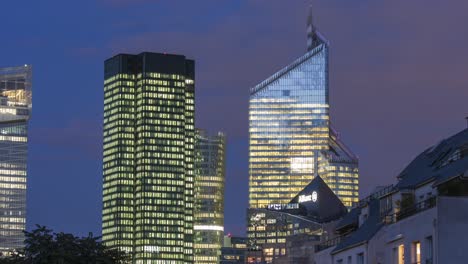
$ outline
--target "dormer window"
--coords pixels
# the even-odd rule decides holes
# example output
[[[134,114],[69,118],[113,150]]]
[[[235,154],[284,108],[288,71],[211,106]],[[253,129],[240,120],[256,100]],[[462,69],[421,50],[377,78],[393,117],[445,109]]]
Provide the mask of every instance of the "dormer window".
[[[462,153],[461,149],[457,149],[454,151],[441,163],[440,168],[445,166],[462,158]]]

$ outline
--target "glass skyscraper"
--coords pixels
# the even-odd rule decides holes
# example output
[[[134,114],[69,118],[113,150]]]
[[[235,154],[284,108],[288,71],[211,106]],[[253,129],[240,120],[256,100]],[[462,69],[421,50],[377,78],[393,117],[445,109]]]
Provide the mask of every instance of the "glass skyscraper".
[[[193,219],[194,197],[194,142],[195,138],[194,119],[194,61],[179,55],[172,55],[146,52],[136,55],[119,54],[105,61],[104,109],[103,202],[102,227],[103,241],[107,246],[119,248],[128,252],[133,256],[133,263],[142,263],[193,263]]]
[[[251,89],[250,94],[249,119],[249,169],[250,173],[249,188],[249,208],[264,208],[271,204],[286,204],[319,174],[330,187],[340,198],[347,207],[351,207],[353,203],[358,201],[358,160],[354,154],[346,148],[335,131],[331,128],[329,112],[329,74],[328,69],[329,43],[316,29],[312,23],[313,18],[309,17],[308,30],[308,52],[275,74]]]
[[[221,248],[223,244],[224,230],[224,200],[225,178],[225,138],[224,134],[220,132],[215,135],[209,135],[205,130],[197,130],[195,145],[195,162],[196,166],[195,181],[195,201],[194,224],[194,243],[195,263],[214,264],[218,264],[221,253]]]
[[[24,234],[26,219],[26,195],[27,173],[27,160],[28,122],[30,117],[32,105],[32,66],[28,65],[18,67],[0,68],[0,252],[6,254],[10,251],[24,247]]]

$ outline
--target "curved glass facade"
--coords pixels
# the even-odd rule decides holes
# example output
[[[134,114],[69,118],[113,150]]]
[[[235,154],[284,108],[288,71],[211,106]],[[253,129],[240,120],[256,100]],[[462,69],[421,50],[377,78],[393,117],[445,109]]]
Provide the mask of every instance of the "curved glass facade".
[[[216,135],[211,136],[202,130],[198,130],[196,137],[196,155],[195,162],[196,166],[195,187],[194,233],[194,263],[216,264],[219,263],[219,257],[221,253],[221,248],[223,244],[224,228],[224,199],[225,177],[225,138],[224,134],[220,132]]]
[[[28,132],[28,121],[30,117],[32,105],[32,65],[19,66],[21,67],[0,68],[0,253],[7,254],[12,250],[24,247],[24,233],[26,222],[26,195],[27,173],[27,154]]]

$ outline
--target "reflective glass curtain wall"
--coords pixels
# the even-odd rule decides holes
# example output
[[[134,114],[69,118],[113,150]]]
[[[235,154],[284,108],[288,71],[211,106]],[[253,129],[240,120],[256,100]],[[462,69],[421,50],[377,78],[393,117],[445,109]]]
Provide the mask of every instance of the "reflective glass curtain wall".
[[[28,124],[32,106],[32,66],[26,64],[25,66],[6,68],[0,68],[0,253],[7,253],[12,250],[23,247],[24,239],[23,229],[25,231],[26,217],[26,197]]]
[[[205,130],[197,130],[196,141],[196,153],[195,162],[196,166],[195,189],[194,234],[194,243],[195,263],[214,264],[219,263],[219,257],[221,253],[221,248],[223,244],[224,228],[224,199],[225,177],[225,138],[224,134],[220,132],[215,135],[209,135]]]
[[[249,115],[249,214],[258,209],[265,208],[269,205],[285,205],[318,175],[341,200],[346,207],[351,208],[358,199],[358,159],[343,143],[336,132],[331,128],[329,112],[329,74],[328,69],[329,43],[316,29],[312,22],[312,16],[309,16],[307,31],[307,53],[302,56],[286,67],[250,90]],[[279,235],[273,230],[260,231],[252,227],[256,224],[249,218],[248,235],[251,246],[261,248],[265,256],[272,256],[269,244],[280,243],[279,239],[274,239]],[[269,257],[268,262],[273,260]]]
[[[328,150],[329,130],[328,79],[328,47],[326,43],[322,43],[281,71],[252,89],[250,98],[249,115],[250,132],[249,167],[250,171],[249,192],[249,208],[263,208],[270,204],[286,204],[313,179],[320,150]]]
[[[353,203],[358,201],[358,159],[343,143],[336,132],[331,128],[329,113],[329,86],[328,65],[329,43],[314,27],[311,16],[309,16],[308,27],[308,52],[292,63],[258,85],[251,89],[249,111],[249,175],[249,208],[264,208],[270,204],[286,204],[317,175],[321,176],[330,187],[340,198],[347,207],[352,207]]]
[[[118,247],[132,254],[134,263],[193,263],[194,141],[194,63],[183,56],[152,53],[143,53],[138,55],[118,55],[105,62],[104,109],[103,218],[103,242],[111,247]]]

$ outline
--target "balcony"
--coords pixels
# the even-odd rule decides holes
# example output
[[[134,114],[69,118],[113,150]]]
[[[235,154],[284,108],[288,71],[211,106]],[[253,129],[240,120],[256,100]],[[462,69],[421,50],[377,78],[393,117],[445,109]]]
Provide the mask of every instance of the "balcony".
[[[324,250],[328,248],[333,247],[340,243],[343,239],[343,237],[341,236],[334,238],[323,242],[315,246],[315,252],[318,252]]]
[[[430,209],[436,206],[436,198],[437,197],[433,196],[421,202],[412,204],[413,205],[408,205],[402,208],[400,212],[393,214],[392,214],[385,216],[384,221],[385,224],[392,224],[419,213],[426,210]]]

